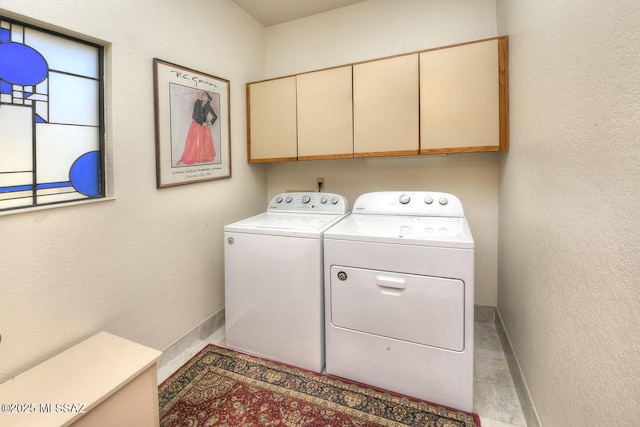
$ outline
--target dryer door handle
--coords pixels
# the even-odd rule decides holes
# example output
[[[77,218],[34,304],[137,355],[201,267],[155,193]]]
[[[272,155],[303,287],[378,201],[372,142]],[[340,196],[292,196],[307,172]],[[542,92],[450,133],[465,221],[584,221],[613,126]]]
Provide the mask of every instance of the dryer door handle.
[[[401,291],[405,289],[407,285],[405,280],[401,278],[385,276],[377,276],[377,286],[383,288],[392,289]]]

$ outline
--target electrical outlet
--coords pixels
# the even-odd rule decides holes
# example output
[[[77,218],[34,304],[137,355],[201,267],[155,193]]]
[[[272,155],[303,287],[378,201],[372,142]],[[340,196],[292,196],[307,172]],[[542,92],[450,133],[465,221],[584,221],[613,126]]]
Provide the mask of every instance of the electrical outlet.
[[[324,178],[322,177],[318,177],[317,180],[317,188],[318,192],[320,192],[324,190]]]

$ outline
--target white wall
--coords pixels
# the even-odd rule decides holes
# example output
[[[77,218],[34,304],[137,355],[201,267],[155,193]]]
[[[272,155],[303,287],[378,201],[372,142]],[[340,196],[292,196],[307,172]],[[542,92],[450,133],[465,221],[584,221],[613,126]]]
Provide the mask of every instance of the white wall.
[[[246,139],[245,82],[264,77],[264,29],[229,0],[191,0],[187,3],[167,0],[85,1],[26,2],[21,0],[1,0],[0,14],[10,17],[22,15],[31,22],[53,29],[63,28],[107,43],[107,140],[113,151],[115,200],[79,206],[1,216],[0,231],[2,238],[0,284],[0,382],[101,330],[162,350],[224,306],[223,260],[223,225],[263,210],[266,193],[265,168],[246,164]],[[231,81],[232,178],[157,190],[155,180],[155,149],[152,58],[156,57]]]
[[[329,12],[266,28],[266,77],[274,77],[398,54],[496,36],[496,19],[495,0],[429,0],[369,0]]]
[[[510,35],[510,86],[511,148],[500,169],[500,210],[499,307],[543,426],[640,425],[640,273],[640,88],[640,4],[635,0],[620,0],[611,2],[498,0],[499,31]]]
[[[266,28],[266,77],[275,77],[441,46],[497,36],[495,0],[474,1],[370,0],[330,12]],[[485,153],[429,157],[425,156],[379,159],[355,159],[272,164],[268,166],[268,196],[290,189],[315,189],[316,177],[325,177],[325,190],[345,195],[352,204],[361,193],[383,190],[426,190],[450,192],[461,198],[470,223],[476,246],[476,303],[493,306],[497,304],[498,173],[500,153]]]

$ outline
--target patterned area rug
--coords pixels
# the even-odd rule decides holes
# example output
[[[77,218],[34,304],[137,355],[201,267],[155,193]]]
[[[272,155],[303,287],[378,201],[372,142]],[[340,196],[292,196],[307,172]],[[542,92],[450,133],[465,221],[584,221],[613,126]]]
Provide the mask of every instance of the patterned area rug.
[[[480,426],[479,416],[359,386],[324,375],[304,371],[239,353],[231,350],[209,345],[159,386],[160,425],[164,427],[193,426],[225,426],[234,427],[269,426],[346,427],[413,426],[436,427],[472,427]]]

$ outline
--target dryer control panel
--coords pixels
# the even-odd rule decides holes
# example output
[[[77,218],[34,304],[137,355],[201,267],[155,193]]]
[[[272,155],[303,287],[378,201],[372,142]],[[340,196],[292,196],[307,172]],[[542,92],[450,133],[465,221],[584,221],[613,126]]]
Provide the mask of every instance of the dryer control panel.
[[[362,194],[356,201],[353,208],[353,213],[362,214],[389,215],[403,215],[437,217],[451,217],[460,218],[464,217],[464,211],[461,201],[455,196],[448,193],[421,191],[385,191]]]
[[[314,192],[297,192],[293,193],[283,193],[273,197],[268,206],[268,211],[272,212],[311,213],[344,214],[348,213],[348,204],[346,198],[340,195],[332,193]]]

